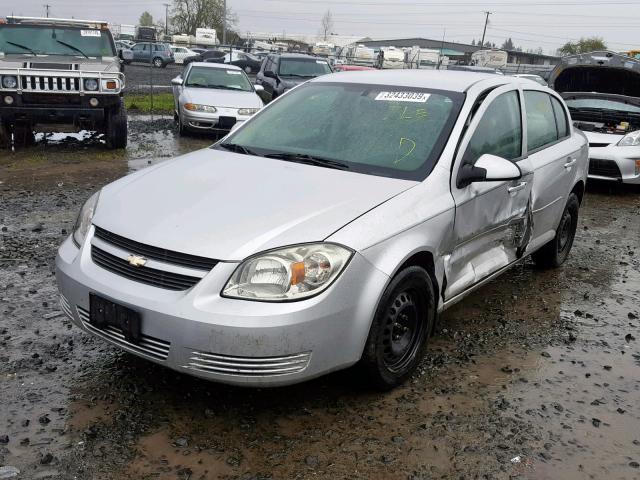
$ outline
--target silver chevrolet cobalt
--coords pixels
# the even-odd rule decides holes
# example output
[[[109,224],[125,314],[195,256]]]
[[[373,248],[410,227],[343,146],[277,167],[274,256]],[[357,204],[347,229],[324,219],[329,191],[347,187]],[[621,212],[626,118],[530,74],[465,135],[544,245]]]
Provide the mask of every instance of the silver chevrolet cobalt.
[[[197,151],[126,176],[95,193],[82,208],[71,236],[59,247],[57,275],[63,309],[80,328],[134,354],[185,373],[225,383],[256,386],[271,386],[295,383],[353,365],[378,388],[391,388],[408,379],[420,361],[439,312],[530,255],[539,267],[559,267],[566,259],[572,246],[587,174],[587,143],[582,133],[573,129],[566,106],[557,94],[530,81],[511,77],[462,72],[398,71],[340,72],[312,80],[288,92],[210,148]]]

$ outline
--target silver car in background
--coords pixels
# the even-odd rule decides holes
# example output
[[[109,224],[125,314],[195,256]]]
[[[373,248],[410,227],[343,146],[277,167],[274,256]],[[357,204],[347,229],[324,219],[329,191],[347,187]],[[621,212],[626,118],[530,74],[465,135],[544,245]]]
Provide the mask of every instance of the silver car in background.
[[[511,77],[463,72],[407,70],[338,73],[312,80],[283,95],[214,146],[136,172],[100,189],[82,207],[72,235],[61,245],[56,263],[62,307],[78,327],[132,353],[187,374],[238,385],[271,386],[295,383],[355,365],[372,384],[386,390],[406,380],[419,363],[438,313],[530,255],[539,267],[557,267],[565,261],[573,244],[587,173],[587,141],[570,123],[566,106],[556,93],[529,81]]]
[[[174,118],[178,124],[179,131],[182,136],[190,131],[226,133],[235,125],[243,122],[259,111],[264,103],[257,93],[262,90],[262,86],[253,86],[244,71],[237,66],[199,62],[193,62],[187,66],[182,74],[172,80],[175,107]]]
[[[589,142],[589,178],[635,184],[640,184],[640,60],[608,51],[599,51],[585,54],[563,57],[551,74],[549,82],[552,87],[561,94],[569,108],[575,127],[583,131]]]

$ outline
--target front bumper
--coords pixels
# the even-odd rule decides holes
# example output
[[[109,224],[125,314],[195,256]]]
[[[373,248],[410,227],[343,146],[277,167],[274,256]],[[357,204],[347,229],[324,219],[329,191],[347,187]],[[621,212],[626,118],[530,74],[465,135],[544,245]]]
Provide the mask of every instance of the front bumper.
[[[360,359],[379,298],[389,278],[357,253],[337,281],[328,289],[319,295],[303,301],[283,303],[258,302],[224,298],[219,295],[238,263],[220,262],[195,286],[185,291],[171,291],[132,281],[99,267],[90,259],[92,228],[81,250],[68,238],[60,247],[56,261],[56,273],[62,308],[77,326],[131,353],[184,373],[224,383],[249,386],[275,386],[296,383],[354,364]],[[117,329],[99,330],[89,324],[89,293],[94,293],[138,311],[142,320],[142,340],[137,344],[128,343]]]
[[[632,184],[640,184],[640,169],[635,161],[640,160],[640,147],[619,147],[615,145],[610,145],[606,147],[589,147],[589,159],[590,161],[588,178],[600,180],[613,181]]]
[[[230,108],[217,108],[217,112],[213,113],[195,112],[181,108],[182,119],[184,126],[191,130],[198,131],[224,131],[228,132],[234,124],[240,124],[249,119],[251,117],[238,115],[238,110]],[[231,119],[235,119],[235,123],[231,124],[227,123]],[[226,117],[222,122],[219,118]]]

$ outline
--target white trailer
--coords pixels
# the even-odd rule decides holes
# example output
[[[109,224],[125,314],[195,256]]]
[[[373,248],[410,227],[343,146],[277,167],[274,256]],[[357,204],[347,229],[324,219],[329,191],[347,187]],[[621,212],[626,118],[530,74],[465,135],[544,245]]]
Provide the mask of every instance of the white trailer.
[[[497,50],[479,50],[471,54],[471,64],[475,66],[495,68],[498,69],[503,68],[507,65],[508,55],[507,51]]]
[[[195,42],[197,45],[208,46],[214,46],[219,44],[217,36],[215,29],[203,28],[197,28],[195,33]]]

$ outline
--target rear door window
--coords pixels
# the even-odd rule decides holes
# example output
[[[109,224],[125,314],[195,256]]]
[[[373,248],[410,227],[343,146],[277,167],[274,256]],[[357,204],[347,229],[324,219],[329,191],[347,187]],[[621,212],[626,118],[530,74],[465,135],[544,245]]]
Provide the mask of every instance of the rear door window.
[[[529,152],[540,149],[558,140],[558,132],[556,124],[556,116],[551,102],[551,98],[546,92],[524,90],[524,94],[527,124],[527,146]]]
[[[568,121],[566,113],[559,100],[551,96],[552,105],[554,113],[556,119],[556,123],[558,132],[558,138],[560,139],[568,136],[569,134]]]

